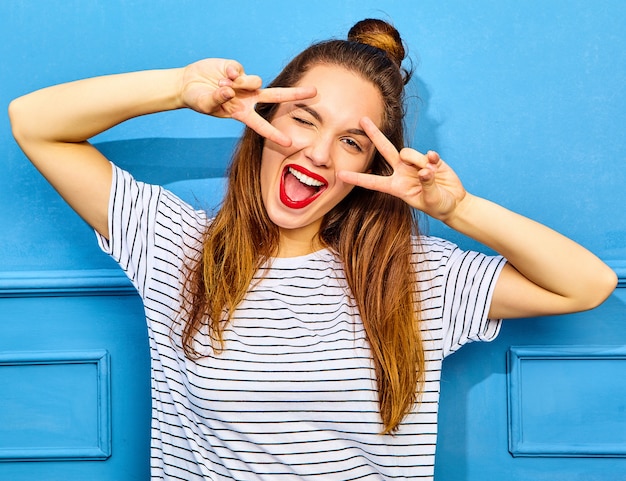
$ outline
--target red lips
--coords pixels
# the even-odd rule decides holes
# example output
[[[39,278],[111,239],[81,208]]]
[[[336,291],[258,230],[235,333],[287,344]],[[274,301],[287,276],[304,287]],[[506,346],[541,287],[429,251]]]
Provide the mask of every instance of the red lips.
[[[280,199],[283,204],[292,209],[300,209],[309,205],[320,196],[323,191],[327,188],[328,184],[326,180],[317,174],[313,173],[301,166],[293,164],[289,164],[284,168],[280,184]]]

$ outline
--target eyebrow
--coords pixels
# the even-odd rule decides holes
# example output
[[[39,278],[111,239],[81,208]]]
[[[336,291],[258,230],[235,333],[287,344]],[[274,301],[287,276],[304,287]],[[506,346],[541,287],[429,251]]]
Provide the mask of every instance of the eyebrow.
[[[322,123],[323,120],[320,114],[314,109],[306,104],[299,103],[294,106],[305,111],[315,118],[318,122]],[[348,129],[347,132],[353,135],[363,136],[369,139],[365,131],[361,129]]]

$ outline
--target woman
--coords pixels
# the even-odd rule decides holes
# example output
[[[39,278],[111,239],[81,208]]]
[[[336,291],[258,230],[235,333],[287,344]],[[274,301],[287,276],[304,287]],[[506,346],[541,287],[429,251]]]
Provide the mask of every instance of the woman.
[[[400,67],[405,54],[398,31],[384,21],[366,20],[353,26],[346,41],[329,41],[311,46],[293,60],[266,90],[235,61],[215,59],[201,61],[182,69],[140,72],[84,80],[37,91],[14,101],[9,108],[14,134],[27,156],[75,210],[97,231],[101,247],[118,261],[143,297],[150,338],[153,408],[151,465],[153,479],[432,479],[440,369],[443,358],[469,341],[494,339],[500,327],[498,319],[575,312],[599,305],[617,285],[614,273],[590,252],[550,229],[466,192],[453,170],[433,151],[424,155],[403,145],[403,86],[410,75]],[[238,119],[247,126],[230,168],[228,189],[222,208],[211,221],[162,188],[143,184],[110,163],[86,140],[131,117],[178,108],[190,108],[205,114]],[[461,250],[444,240],[420,236],[412,209],[422,211],[500,253],[493,257]]]

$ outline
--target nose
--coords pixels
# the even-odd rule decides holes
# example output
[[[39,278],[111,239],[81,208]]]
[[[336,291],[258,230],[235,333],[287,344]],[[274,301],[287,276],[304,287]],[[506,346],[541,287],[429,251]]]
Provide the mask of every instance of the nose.
[[[320,167],[327,167],[331,165],[332,161],[332,139],[324,136],[319,135],[310,139],[309,144],[304,150],[306,157],[311,161],[313,165]]]

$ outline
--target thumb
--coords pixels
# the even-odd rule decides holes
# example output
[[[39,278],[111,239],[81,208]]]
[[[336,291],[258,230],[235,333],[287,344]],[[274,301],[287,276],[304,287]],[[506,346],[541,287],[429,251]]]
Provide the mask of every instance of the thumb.
[[[216,104],[222,104],[230,100],[236,96],[236,94],[233,88],[229,86],[223,86],[216,89],[213,93],[213,99]]]
[[[420,159],[425,162],[418,171],[418,177],[426,195],[428,191],[432,192],[437,190],[436,176],[441,159],[437,153],[433,151],[429,151]]]
[[[234,60],[227,60],[225,64],[224,70],[227,78],[231,80],[235,80],[239,76],[244,74],[244,70],[241,64]]]
[[[436,167],[429,163],[425,165],[425,166],[418,170],[418,177],[424,189],[429,188],[435,185]]]
[[[418,171],[418,176],[422,189],[422,195],[423,199],[426,204],[435,205],[439,203],[441,198],[441,194],[436,179],[436,174],[437,170],[436,166],[428,162],[425,166]]]
[[[223,117],[225,115],[219,115],[219,111],[223,108],[223,104],[227,102],[235,96],[234,90],[230,87],[221,87],[211,92],[205,91],[197,92],[195,98],[189,106],[195,110],[202,113],[215,115]]]

